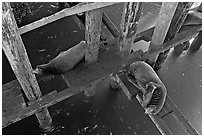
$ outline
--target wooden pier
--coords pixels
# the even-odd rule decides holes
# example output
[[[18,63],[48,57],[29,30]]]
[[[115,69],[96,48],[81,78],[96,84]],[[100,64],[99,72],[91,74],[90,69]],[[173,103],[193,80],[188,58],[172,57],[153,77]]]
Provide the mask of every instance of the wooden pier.
[[[72,7],[68,6],[64,9],[52,15],[29,24],[18,28],[9,2],[3,2],[2,23],[2,46],[5,54],[17,79],[3,85],[2,90],[2,128],[35,114],[39,122],[40,126],[44,129],[49,129],[52,123],[52,119],[47,108],[76,94],[82,92],[88,96],[93,96],[98,82],[103,81],[112,83],[116,83],[116,87],[121,88],[127,96],[127,99],[131,100],[139,90],[130,84],[120,72],[133,62],[138,61],[145,61],[151,64],[157,70],[165,60],[169,50],[173,48],[182,52],[183,48],[177,48],[182,44],[194,38],[195,38],[189,49],[189,52],[196,52],[202,44],[202,8],[199,7],[191,9],[192,2],[164,2],[161,7],[159,15],[155,26],[137,34],[137,25],[140,17],[142,6],[141,2],[125,2],[120,27],[119,31],[102,9],[117,4],[112,2],[82,3]],[[68,82],[69,87],[59,92],[53,91],[43,96],[32,68],[25,47],[20,35],[58,20],[67,16],[71,16],[81,29],[85,31],[85,38],[86,42],[85,53],[85,62],[81,62],[71,71],[62,75],[64,79]],[[180,127],[185,130],[186,134],[199,134],[182,113],[170,97],[168,95],[165,104],[161,112],[156,115],[148,115],[159,130],[161,134],[174,134],[168,126],[164,119],[168,116],[179,122]],[[141,40],[150,41],[150,45],[147,52],[140,51],[131,52],[133,44]],[[100,41],[100,36],[106,37],[101,28],[103,22],[115,38],[108,41]],[[80,21],[76,15],[85,11],[86,16],[85,25]],[[138,101],[141,101],[140,95],[136,94]],[[194,14],[189,14],[189,11],[194,12]]]

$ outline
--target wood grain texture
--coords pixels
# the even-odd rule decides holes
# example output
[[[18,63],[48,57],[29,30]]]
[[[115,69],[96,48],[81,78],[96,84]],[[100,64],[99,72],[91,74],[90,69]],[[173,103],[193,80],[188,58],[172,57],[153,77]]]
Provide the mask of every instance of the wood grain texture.
[[[86,41],[85,54],[85,60],[88,64],[97,62],[98,61],[99,45],[100,42],[101,26],[103,11],[103,9],[98,9],[96,10],[86,12],[86,24],[85,37]]]
[[[128,2],[124,4],[123,12],[121,20],[120,28],[120,32],[119,45],[119,50],[121,53],[121,55],[124,55],[130,53],[132,45],[134,42],[136,36],[137,26],[140,16],[142,7],[140,2]]]

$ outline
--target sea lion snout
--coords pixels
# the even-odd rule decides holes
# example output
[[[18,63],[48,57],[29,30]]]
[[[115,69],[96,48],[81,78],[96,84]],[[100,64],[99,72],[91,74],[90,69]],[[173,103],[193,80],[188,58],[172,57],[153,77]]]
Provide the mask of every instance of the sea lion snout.
[[[33,69],[33,73],[38,75],[42,75],[42,67],[41,69],[38,65],[34,71]]]

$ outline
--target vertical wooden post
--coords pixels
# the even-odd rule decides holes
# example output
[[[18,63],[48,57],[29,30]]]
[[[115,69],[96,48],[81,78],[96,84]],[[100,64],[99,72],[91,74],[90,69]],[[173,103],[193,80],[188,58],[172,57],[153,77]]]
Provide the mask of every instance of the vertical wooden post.
[[[171,22],[170,26],[163,43],[167,42],[175,37],[176,35],[180,30],[180,29],[182,26],[187,16],[188,12],[185,12],[192,6],[193,2],[179,2],[173,17],[171,21]],[[154,65],[154,70],[156,71],[160,68],[162,63],[164,62],[167,57],[169,50],[165,51],[159,54],[159,55]],[[184,44],[185,45],[188,43]],[[176,48],[179,49],[181,48]],[[178,53],[180,52],[179,50]]]
[[[160,11],[155,27],[152,38],[150,44],[148,51],[149,50],[156,48],[160,43],[161,45],[164,41],[170,26],[172,19],[177,7],[178,3],[179,2],[163,2]],[[156,60],[158,55],[154,55],[156,54],[152,55],[149,59],[149,63],[151,64],[154,64]]]
[[[202,31],[200,31],[198,35],[194,40],[191,45],[189,49],[189,52],[193,53],[197,51],[198,51],[202,44]]]
[[[124,54],[129,54],[131,50],[131,47],[134,42],[136,34],[138,21],[140,17],[141,9],[142,9],[141,6],[142,3],[140,2],[128,2],[124,4],[123,14],[122,15],[120,27],[120,33],[119,42],[118,47],[119,45],[119,51],[120,51],[122,56],[126,55]]]
[[[85,33],[86,45],[85,56],[85,60],[88,64],[93,63],[98,61],[99,46],[101,30],[101,25],[102,19],[103,9],[98,9],[94,10],[86,12],[86,23],[85,27],[86,27]]]
[[[2,5],[3,10],[2,27],[2,43],[4,52],[20,84],[26,96],[29,100],[30,101],[32,101],[40,97],[42,94],[41,92],[35,76],[32,69],[27,53],[22,40],[20,36],[21,35],[17,33],[18,28],[11,8],[9,3],[7,2],[3,2]],[[36,113],[37,119],[38,117],[39,122],[43,128],[49,128],[50,125],[52,120],[48,111],[46,107],[40,111],[40,112]]]

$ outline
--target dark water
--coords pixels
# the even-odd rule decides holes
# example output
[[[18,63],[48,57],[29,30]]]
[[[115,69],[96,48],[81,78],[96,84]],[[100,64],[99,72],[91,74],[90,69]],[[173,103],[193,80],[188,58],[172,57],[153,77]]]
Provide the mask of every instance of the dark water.
[[[168,93],[169,95],[184,114],[187,118],[198,131],[201,135],[202,131],[202,49],[200,48],[196,54],[188,54],[184,52],[181,56],[178,57],[171,53],[170,54],[166,62],[163,64],[161,69],[159,70],[159,74],[161,79],[164,83],[167,89],[168,89]]]
[[[143,110],[135,100],[129,102],[121,92],[112,92],[106,87],[101,86],[101,89],[97,91],[96,97],[88,98],[81,93],[77,95],[48,108],[52,117],[55,127],[53,131],[46,133],[47,134],[137,134],[160,134],[156,128],[147,116],[143,114]],[[201,50],[191,57],[187,56],[183,56],[172,61],[170,56],[167,62],[163,66],[159,73],[161,78],[164,82],[169,92],[168,92],[178,106],[186,116],[199,131],[201,133],[201,69]],[[47,62],[56,56],[60,51],[65,50],[75,45],[84,39],[84,31],[80,30],[76,23],[72,19],[71,17],[67,17],[24,34],[22,36],[32,67],[35,68],[38,64],[42,64]],[[50,15],[58,11],[62,8],[56,3],[28,3],[29,8],[27,16],[23,18],[23,22],[19,22],[19,26],[25,25],[42,18]],[[3,129],[3,134],[46,134],[38,127],[38,123],[34,115]],[[145,30],[153,26],[158,15],[161,3],[144,3],[143,13],[139,23],[138,32]],[[44,81],[38,82],[43,93],[46,94],[54,90],[59,91],[66,88],[67,86],[60,76],[56,76],[48,81]],[[118,29],[119,27],[121,16],[121,12],[123,8],[123,4],[118,4],[104,9]],[[4,54],[2,56],[2,71],[7,73],[2,73],[2,84],[6,83],[16,79]],[[144,47],[136,47],[141,44],[135,44],[135,50],[140,49],[146,50],[149,43],[142,41]],[[108,39],[113,38],[107,29],[102,23],[102,28],[108,37]],[[177,79],[181,80],[176,82]],[[185,100],[190,100],[189,102]]]

